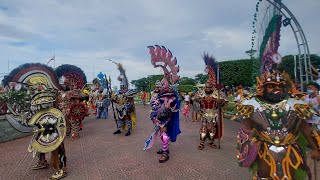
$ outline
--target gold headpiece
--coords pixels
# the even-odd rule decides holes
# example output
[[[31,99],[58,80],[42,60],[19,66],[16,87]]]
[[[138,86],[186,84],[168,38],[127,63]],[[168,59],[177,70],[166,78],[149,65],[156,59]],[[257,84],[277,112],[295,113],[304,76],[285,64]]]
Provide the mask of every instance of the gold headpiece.
[[[284,71],[281,73],[277,70],[273,70],[272,73],[267,73],[267,72],[263,74],[262,75],[259,79],[259,77],[256,78],[257,82],[256,87],[257,95],[262,95],[264,90],[264,85],[269,84],[286,84],[286,80],[284,76],[285,72]]]

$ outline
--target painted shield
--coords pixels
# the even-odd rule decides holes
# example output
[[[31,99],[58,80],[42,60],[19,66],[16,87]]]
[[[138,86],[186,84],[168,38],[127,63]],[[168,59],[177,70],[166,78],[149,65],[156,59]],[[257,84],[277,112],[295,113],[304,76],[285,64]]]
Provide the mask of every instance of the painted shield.
[[[66,135],[66,123],[65,118],[61,111],[55,108],[50,108],[41,110],[36,114],[35,114],[29,122],[29,125],[31,125],[38,128],[39,129],[32,131],[35,133],[33,137],[33,139],[30,145],[31,147],[32,148],[38,152],[45,153],[51,152],[58,148],[63,141]],[[30,148],[29,151],[31,151]]]
[[[70,108],[70,114],[71,118],[80,120],[80,119],[84,118],[87,114],[87,108],[85,104],[81,103],[76,103],[78,104],[72,104]]]

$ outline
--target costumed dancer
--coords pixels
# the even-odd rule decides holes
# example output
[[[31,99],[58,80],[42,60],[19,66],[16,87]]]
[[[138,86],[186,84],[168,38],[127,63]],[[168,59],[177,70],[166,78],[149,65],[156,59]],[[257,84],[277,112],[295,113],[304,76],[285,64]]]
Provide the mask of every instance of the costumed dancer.
[[[15,101],[10,101],[10,97],[6,103],[8,108],[11,113],[6,115],[6,118],[11,125],[20,132],[28,133],[33,132],[34,134],[27,150],[32,153],[33,157],[38,156],[39,159],[36,165],[31,168],[35,170],[49,167],[49,163],[45,160],[45,154],[51,152],[51,164],[56,171],[51,177],[50,179],[61,179],[67,175],[65,150],[63,141],[64,141],[66,134],[66,123],[64,115],[61,111],[56,108],[57,91],[62,89],[55,72],[52,68],[46,65],[38,63],[26,63],[11,71],[9,75],[4,77],[2,83],[9,86],[14,85],[15,91],[19,91],[20,97],[23,97],[23,100],[19,102],[16,98],[11,98]],[[8,93],[9,98],[11,93]],[[12,90],[11,87],[8,91]]]
[[[114,103],[116,103],[117,119],[116,118],[117,126],[117,130],[112,134],[119,134],[121,133],[121,129],[123,130],[127,130],[127,133],[124,135],[127,136],[131,135],[131,132],[136,122],[135,108],[134,101],[134,97],[137,93],[136,91],[128,89],[128,80],[124,69],[122,65],[122,64],[113,62],[118,66],[118,69],[120,72],[118,79],[120,82],[120,89],[119,93],[113,93],[111,98]]]
[[[257,76],[256,95],[249,100],[246,100],[237,106],[237,113],[242,119],[242,125],[238,134],[237,156],[240,166],[251,168],[253,175],[253,179],[304,179],[308,176],[311,180],[311,173],[306,161],[306,146],[308,141],[312,149],[311,154],[311,158],[316,159],[320,159],[320,138],[316,131],[312,131],[306,121],[314,115],[320,115],[313,107],[300,100],[289,97],[288,93],[292,87],[289,79],[285,79],[284,73],[280,73],[277,69],[271,69],[270,72],[264,72],[259,79]]]
[[[179,133],[181,133],[179,125],[179,113],[180,105],[177,92],[173,88],[169,86],[168,78],[172,86],[179,80],[179,76],[177,74],[179,71],[179,66],[177,66],[177,62],[176,58],[173,58],[170,50],[168,50],[163,46],[161,47],[156,45],[155,47],[151,46],[148,47],[150,51],[151,57],[151,63],[156,67],[161,67],[164,72],[164,76],[161,83],[157,82],[156,87],[155,93],[151,100],[151,104],[152,108],[150,118],[153,122],[154,126],[153,132],[149,138],[145,143],[144,150],[149,149],[153,146],[155,140],[158,133],[160,132],[160,139],[162,144],[161,149],[157,150],[157,154],[160,154],[159,163],[163,163],[169,160],[169,142],[175,142]]]
[[[46,160],[45,154],[51,151],[51,165],[57,171],[49,178],[55,180],[60,179],[67,176],[66,161],[66,157],[64,145],[63,141],[66,135],[66,123],[64,114],[53,106],[56,100],[57,94],[50,90],[42,90],[33,95],[31,102],[31,109],[32,113],[35,113],[29,121],[29,125],[37,128],[37,130],[32,131],[35,133],[31,142],[28,148],[28,151],[33,153],[33,157],[37,155],[39,159],[36,165],[31,168],[34,170],[43,169],[49,167],[49,164]]]
[[[72,65],[67,64],[63,64],[56,68],[55,70],[60,82],[64,85],[65,89],[65,94],[67,95],[62,94],[58,97],[67,96],[63,98],[59,98],[60,100],[62,99],[62,103],[65,106],[60,106],[61,110],[66,114],[68,134],[71,133],[72,139],[78,139],[79,137],[80,129],[82,129],[82,123],[83,118],[87,115],[88,110],[86,104],[82,103],[83,97],[83,89],[86,83],[86,77],[83,71],[79,67]]]
[[[200,133],[200,143],[197,148],[200,150],[204,149],[204,145],[206,138],[209,138],[210,140],[209,144],[211,148],[218,148],[214,142],[217,138],[219,142],[218,146],[220,146],[220,139],[223,133],[223,123],[222,112],[221,108],[226,105],[228,101],[223,92],[219,91],[217,87],[217,80],[216,75],[217,69],[217,65],[214,57],[207,55],[209,54],[204,54],[203,58],[205,62],[206,66],[205,70],[208,74],[208,80],[205,84],[205,89],[201,92],[195,97],[200,103],[201,122]]]

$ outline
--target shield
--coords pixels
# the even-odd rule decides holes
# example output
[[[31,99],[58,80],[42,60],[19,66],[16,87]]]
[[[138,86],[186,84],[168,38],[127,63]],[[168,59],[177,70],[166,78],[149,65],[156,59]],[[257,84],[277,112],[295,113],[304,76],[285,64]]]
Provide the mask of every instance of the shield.
[[[32,131],[35,132],[35,133],[31,142],[30,146],[29,151],[32,151],[31,148],[37,151],[37,152],[46,153],[51,152],[58,148],[63,141],[66,135],[66,122],[64,116],[61,111],[55,108],[49,108],[47,109],[40,110],[37,114],[35,114],[29,122],[29,125],[37,127],[39,129]]]
[[[70,114],[71,118],[75,119],[79,119],[77,120],[84,118],[86,116],[87,112],[87,108],[85,104],[81,103],[76,103],[78,104],[72,104],[70,108]]]

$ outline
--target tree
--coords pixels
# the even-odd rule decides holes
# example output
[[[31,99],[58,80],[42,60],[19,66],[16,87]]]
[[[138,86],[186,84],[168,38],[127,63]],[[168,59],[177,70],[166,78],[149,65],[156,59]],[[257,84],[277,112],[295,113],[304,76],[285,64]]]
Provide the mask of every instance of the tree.
[[[292,55],[287,55],[282,58],[282,62],[279,67],[279,70],[287,72],[292,80],[295,80],[294,67],[294,56]],[[319,67],[320,63],[320,56],[313,54],[311,54],[310,57],[311,64],[315,67]],[[299,72],[299,67],[297,67],[297,72]],[[299,77],[297,77],[298,79],[296,80],[299,80]],[[304,68],[303,66],[302,68]],[[298,59],[297,60],[298,62]]]
[[[220,67],[220,83],[225,86],[229,86],[233,85],[237,86],[238,85],[246,85],[250,86],[254,84],[252,77],[252,72],[253,60],[249,59],[240,59],[242,60],[224,61],[219,63]]]
[[[208,77],[208,75],[206,74],[198,74],[196,75],[195,76],[195,82],[198,84],[203,84],[207,81]]]
[[[192,86],[196,85],[196,83],[195,79],[187,77],[181,77],[179,81],[179,85],[194,85]]]
[[[157,80],[160,81],[162,80],[163,76],[164,75],[150,75],[147,77],[141,78],[136,80],[132,80],[131,83],[131,84],[135,85],[136,89],[139,91],[150,91],[154,89],[155,88],[154,85]]]

